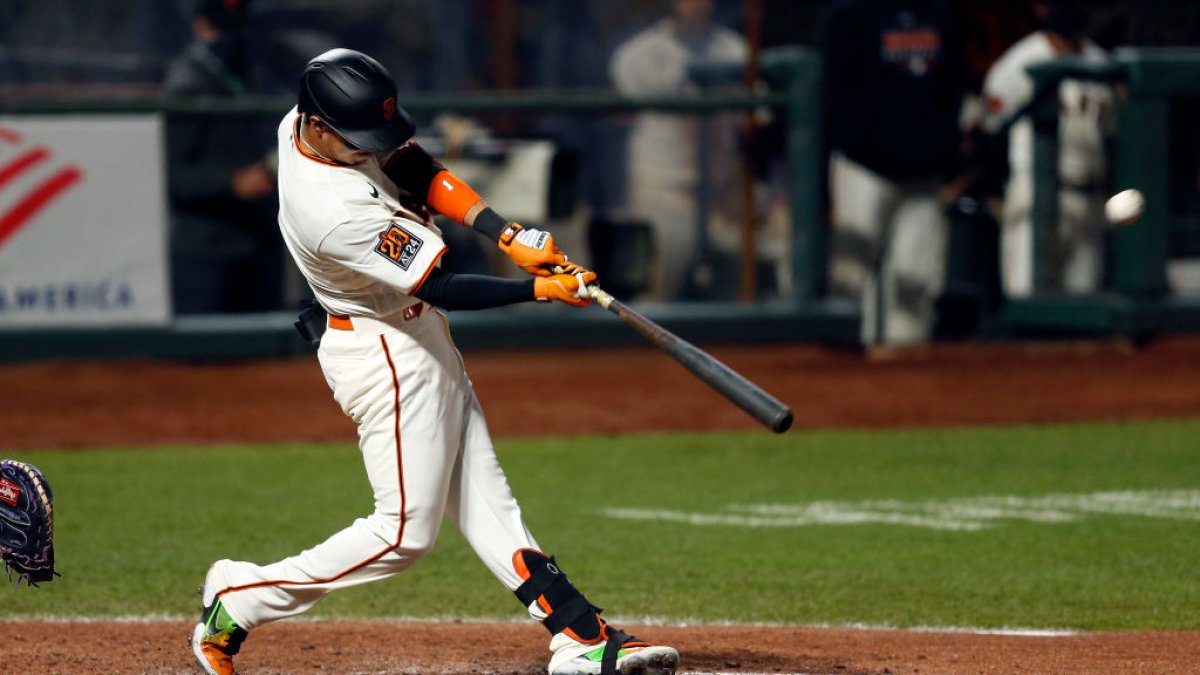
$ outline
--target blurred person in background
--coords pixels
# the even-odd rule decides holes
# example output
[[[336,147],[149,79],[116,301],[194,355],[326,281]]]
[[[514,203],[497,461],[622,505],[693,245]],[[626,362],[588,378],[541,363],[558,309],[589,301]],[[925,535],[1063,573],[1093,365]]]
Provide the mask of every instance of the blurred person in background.
[[[1033,125],[1026,111],[1034,96],[1034,82],[1026,69],[1032,65],[1069,57],[1099,64],[1107,59],[1107,53],[1084,35],[1087,15],[1075,0],[1036,0],[1032,6],[1041,28],[1012,45],[991,67],[984,82],[984,130],[992,134],[1007,134],[1009,175],[1004,190],[1001,237],[1001,277],[1006,297],[1026,297],[1034,291],[1034,247],[1031,217],[1033,201]],[[1059,198],[1058,219],[1050,250],[1037,252],[1052,277],[1053,287],[1044,290],[1084,293],[1099,289],[1104,269],[1103,233],[1106,226],[1103,211],[1108,189],[1105,142],[1113,127],[1113,101],[1111,89],[1102,83],[1066,80],[1060,84],[1059,161]]]
[[[687,290],[693,267],[700,255],[707,211],[733,211],[732,221],[737,223],[738,181],[740,162],[737,147],[739,116],[734,113],[703,117],[644,111],[638,114],[628,142],[628,200],[633,215],[648,220],[652,233],[654,260],[643,300],[676,300]],[[699,63],[744,62],[748,49],[741,35],[713,22],[714,0],[674,0],[672,15],[643,30],[614,51],[609,72],[619,93],[631,96],[692,96],[700,90],[689,78],[688,67]]]
[[[921,344],[931,337],[935,318],[934,303],[944,283],[947,230],[945,206],[957,196],[960,140],[959,118],[967,88],[964,58],[947,3],[936,0],[842,0],[831,6],[818,40],[825,70],[823,79],[824,123],[831,153],[829,165],[832,239],[829,293],[833,298],[862,303],[863,318],[862,340],[867,345]]]
[[[1092,17],[1087,34],[1100,46],[1107,49],[1126,47],[1200,47],[1200,3],[1164,0],[1093,0],[1087,6]],[[1200,217],[1200,123],[1200,96],[1178,96],[1168,101],[1170,132],[1169,207],[1172,217],[1195,223]],[[1168,239],[1167,279],[1173,294],[1200,297],[1200,227],[1174,225]]]
[[[270,149],[273,125],[245,116],[175,112],[168,117],[167,132],[169,197],[172,217],[171,268],[174,307],[177,314],[220,313],[279,309],[282,290],[282,245],[274,220],[276,212],[274,158]],[[169,97],[205,99],[229,99],[260,92],[248,30],[249,0],[197,0],[191,20],[194,41],[169,66],[162,92]]]

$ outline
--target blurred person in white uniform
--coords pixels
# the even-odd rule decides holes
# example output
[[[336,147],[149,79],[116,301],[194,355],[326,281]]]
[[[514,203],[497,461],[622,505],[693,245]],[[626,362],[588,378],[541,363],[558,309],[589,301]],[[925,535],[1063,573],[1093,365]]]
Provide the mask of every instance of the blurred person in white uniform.
[[[642,299],[663,300],[678,299],[701,252],[702,228],[707,225],[700,222],[701,198],[712,205],[710,212],[735,210],[731,217],[737,223],[739,156],[737,147],[739,115],[726,113],[709,117],[655,112],[639,113],[629,139],[629,205],[633,215],[646,219],[652,228],[655,257],[649,276],[649,287]],[[631,96],[677,95],[696,95],[700,88],[688,78],[688,66],[700,63],[744,63],[749,49],[740,34],[713,22],[713,0],[674,0],[673,14],[634,36],[615,51],[610,66],[610,74],[618,92]],[[705,194],[699,193],[705,156],[709,180]]]
[[[1074,0],[1036,1],[1034,10],[1044,27],[1014,44],[991,66],[984,83],[985,108],[983,126],[988,133],[1000,133],[1008,126],[1008,179],[1004,192],[1001,238],[1001,276],[1006,297],[1026,297],[1034,292],[1034,246],[1031,216],[1034,195],[1033,172],[1033,124],[1026,110],[1034,95],[1034,81],[1025,69],[1032,65],[1072,57],[1099,64],[1107,60],[1107,53],[1084,35],[1085,13]],[[1111,88],[1100,83],[1064,79],[1059,88],[1060,113],[1059,132],[1059,208],[1050,250],[1037,252],[1051,274],[1052,286],[1041,290],[1086,293],[1100,288],[1104,269],[1103,233],[1105,226],[1103,211],[1107,188],[1107,168],[1105,142],[1113,127]]]

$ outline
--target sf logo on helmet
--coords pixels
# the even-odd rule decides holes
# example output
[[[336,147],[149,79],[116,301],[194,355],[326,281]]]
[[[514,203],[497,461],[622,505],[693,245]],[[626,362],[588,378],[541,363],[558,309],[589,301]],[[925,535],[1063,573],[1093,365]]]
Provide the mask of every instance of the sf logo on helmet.
[[[396,107],[396,97],[389,97],[383,101],[384,119],[389,122],[394,118]]]

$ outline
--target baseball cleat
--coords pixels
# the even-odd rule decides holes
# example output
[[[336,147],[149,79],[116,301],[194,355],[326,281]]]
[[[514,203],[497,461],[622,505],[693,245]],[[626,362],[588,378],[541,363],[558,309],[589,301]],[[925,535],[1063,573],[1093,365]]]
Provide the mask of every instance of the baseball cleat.
[[[200,621],[196,625],[190,640],[193,654],[201,668],[209,675],[236,675],[232,657],[238,653],[241,645],[248,633],[237,624],[225,609],[220,599],[207,597],[210,585],[207,578],[205,586],[201,588],[202,603],[208,602],[203,608]]]
[[[581,643],[559,633],[551,643],[555,653],[548,668],[549,675],[598,675],[609,672],[622,675],[675,675],[679,662],[679,655],[676,648],[637,641],[627,642],[617,650],[616,658],[611,671],[604,670],[603,658],[607,645],[605,641],[589,645]]]
[[[235,645],[231,651],[229,645],[222,645],[211,639],[206,633],[205,624],[201,622],[196,624],[193,634],[189,641],[191,645],[194,656],[201,667],[207,675],[236,675],[232,657],[238,651]]]

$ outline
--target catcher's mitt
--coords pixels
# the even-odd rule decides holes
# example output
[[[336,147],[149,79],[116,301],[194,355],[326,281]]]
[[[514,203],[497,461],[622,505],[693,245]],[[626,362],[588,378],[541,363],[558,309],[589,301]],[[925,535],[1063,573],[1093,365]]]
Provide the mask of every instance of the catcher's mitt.
[[[32,465],[12,460],[2,460],[0,464],[0,556],[11,579],[16,574],[15,585],[19,587],[22,580],[31,585],[52,580],[57,573],[54,568],[53,531],[53,499],[50,487],[41,471]]]

